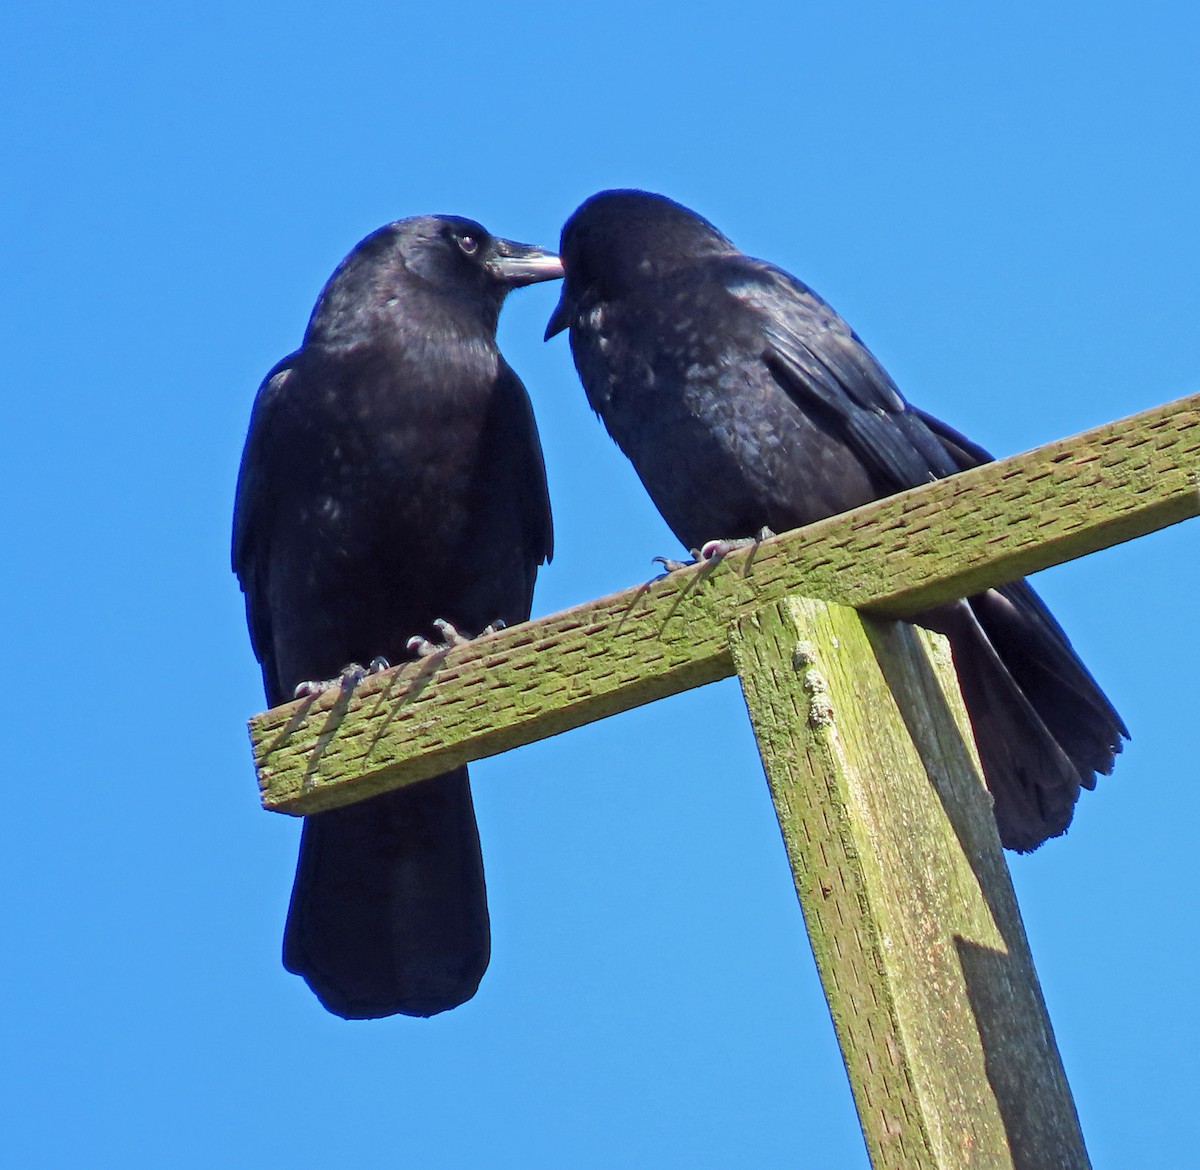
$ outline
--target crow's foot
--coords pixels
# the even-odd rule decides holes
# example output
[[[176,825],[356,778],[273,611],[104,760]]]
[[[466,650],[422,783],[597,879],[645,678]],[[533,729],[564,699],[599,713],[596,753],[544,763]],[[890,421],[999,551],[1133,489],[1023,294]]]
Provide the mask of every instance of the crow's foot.
[[[351,663],[344,667],[335,678],[324,680],[314,680],[301,682],[294,690],[294,698],[316,696],[336,688],[346,692],[352,691],[364,678],[381,672],[389,668],[390,664],[386,658],[377,655],[366,668],[357,663]]]
[[[471,642],[475,638],[462,634],[451,622],[438,618],[431,623],[438,631],[442,638],[441,643],[434,643],[420,635],[416,635],[409,639],[406,645],[407,650],[418,657],[423,658],[438,654],[443,654],[455,647]],[[495,633],[505,628],[505,623],[498,619],[478,633],[475,637],[481,637]]]
[[[668,573],[700,563],[709,563],[714,565],[731,552],[741,548],[756,546],[762,541],[776,535],[770,528],[765,526],[752,538],[715,539],[707,541],[698,549],[689,550],[693,559],[689,561],[681,561],[671,558],[659,556],[653,558],[653,562],[661,564]]]
[[[763,526],[755,536],[750,538],[720,539],[709,540],[700,549],[696,556],[698,560],[711,561],[718,561],[733,551],[743,548],[756,547],[764,540],[776,535],[770,528]]]

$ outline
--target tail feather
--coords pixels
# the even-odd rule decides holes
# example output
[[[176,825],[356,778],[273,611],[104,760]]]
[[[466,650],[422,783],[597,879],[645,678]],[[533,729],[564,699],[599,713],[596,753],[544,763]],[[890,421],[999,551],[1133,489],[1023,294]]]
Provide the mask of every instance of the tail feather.
[[[1123,721],[1072,647],[1064,632],[1029,584],[1021,580],[970,598],[971,608],[1010,673],[1079,772],[1082,786],[1094,789],[1097,773],[1108,775],[1128,733]]]
[[[1094,788],[1097,773],[1108,773],[1127,733],[1119,716],[1074,651],[1064,633],[1029,585],[1021,581],[918,616],[919,622],[947,635],[993,803],[1000,839],[1006,848],[1026,852],[1067,831],[1081,787]]]
[[[347,1019],[376,1018],[398,1013],[425,1017],[457,1006],[474,995],[490,958],[490,933],[480,845],[466,769],[460,770],[343,808],[309,816],[305,822],[284,939],[283,960],[286,969],[302,976],[327,1009]]]

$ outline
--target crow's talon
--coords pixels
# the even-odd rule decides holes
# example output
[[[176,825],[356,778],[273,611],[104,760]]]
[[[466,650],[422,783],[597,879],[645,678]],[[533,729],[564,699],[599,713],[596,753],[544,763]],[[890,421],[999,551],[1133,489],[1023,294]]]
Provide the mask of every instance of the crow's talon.
[[[746,547],[757,547],[760,542],[776,535],[769,527],[764,526],[754,537],[747,538],[714,539],[706,542],[698,549],[689,549],[692,561],[681,561],[670,557],[658,556],[652,558],[652,563],[660,564],[666,573],[671,573],[700,564],[705,564],[712,568],[731,552]],[[747,569],[752,562],[753,555],[747,563]]]
[[[657,556],[652,559],[652,563],[657,563],[661,565],[666,573],[671,573],[694,565],[697,561],[682,561],[663,556]]]
[[[406,650],[411,654],[419,658],[425,658],[450,648],[445,646],[439,646],[420,635],[414,635],[406,642]]]
[[[444,619],[434,619],[433,624],[442,637],[443,643],[447,648],[459,645],[470,640],[462,635],[452,623]]]
[[[294,688],[293,698],[316,697],[331,687],[331,680],[309,680],[300,683]]]
[[[439,654],[444,654],[454,647],[466,641],[453,624],[446,620],[438,618],[431,623],[437,630],[442,639],[438,644],[416,634],[407,641],[406,647],[409,652],[420,658],[424,658]]]
[[[763,526],[755,536],[747,538],[717,539],[707,541],[696,554],[698,560],[713,561],[719,561],[733,551],[749,547],[756,547],[763,541],[776,535],[769,527]]]
[[[439,618],[431,623],[438,631],[442,639],[441,643],[434,643],[420,635],[413,635],[406,644],[407,650],[419,658],[424,658],[439,654],[444,654],[455,647],[467,644],[475,639],[463,634],[450,622]],[[482,637],[499,631],[505,628],[505,623],[500,618],[482,629],[476,637]]]
[[[386,658],[377,655],[366,668],[357,663],[348,663],[333,679],[304,681],[297,685],[293,693],[293,698],[316,697],[334,688],[347,693],[351,691],[365,678],[389,668],[390,664]]]
[[[706,542],[699,550],[698,560],[711,561],[718,561],[738,547],[738,543],[730,540],[716,539]]]

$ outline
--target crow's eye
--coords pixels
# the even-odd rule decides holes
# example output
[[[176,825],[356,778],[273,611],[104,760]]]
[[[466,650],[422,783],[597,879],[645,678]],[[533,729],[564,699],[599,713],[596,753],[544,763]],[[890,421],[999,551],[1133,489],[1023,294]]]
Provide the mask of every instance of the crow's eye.
[[[459,246],[465,255],[472,255],[478,251],[479,243],[476,237],[468,235],[457,236]]]

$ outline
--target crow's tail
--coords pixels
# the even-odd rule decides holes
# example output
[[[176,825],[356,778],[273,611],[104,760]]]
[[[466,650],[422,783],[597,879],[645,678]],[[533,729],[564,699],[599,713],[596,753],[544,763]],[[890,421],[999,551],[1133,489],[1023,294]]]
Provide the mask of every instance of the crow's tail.
[[[1108,775],[1128,733],[1120,717],[1071,646],[1062,630],[1027,581],[1018,581],[918,616],[917,621],[949,636],[960,683],[994,805],[1001,842],[1008,848],[1027,852],[1068,829],[1080,788],[1094,788],[1097,773]]]
[[[306,817],[284,939],[283,962],[288,971],[302,975],[327,1010],[351,1020],[399,1014],[429,1016],[461,1004],[475,993],[490,958],[490,931],[479,839],[466,769],[461,769],[357,804]]]

